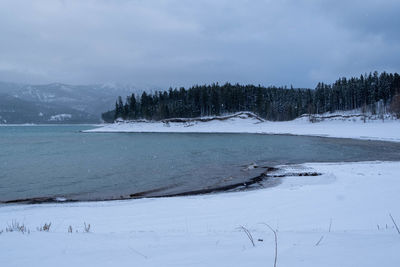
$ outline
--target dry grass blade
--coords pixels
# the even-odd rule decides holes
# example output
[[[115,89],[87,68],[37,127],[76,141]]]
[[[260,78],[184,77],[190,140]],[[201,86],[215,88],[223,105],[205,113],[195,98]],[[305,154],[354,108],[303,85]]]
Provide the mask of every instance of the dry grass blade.
[[[324,236],[321,236],[321,237],[315,245],[316,246],[318,246],[321,242],[323,240]]]
[[[15,220],[13,220],[11,224],[6,227],[6,232],[20,232],[24,234],[26,233],[30,233],[29,229],[23,224],[21,224]]]
[[[47,224],[46,222],[43,226],[42,226],[39,228],[37,228],[38,231],[42,231],[49,232],[51,226],[51,222]]]
[[[389,215],[392,221],[395,226],[398,233],[399,235],[400,233],[400,231],[394,219],[390,213],[389,214]]]
[[[91,225],[90,224],[86,224],[86,221],[84,224],[84,229],[86,233],[89,233],[90,231]]]
[[[265,225],[273,232],[274,236],[275,248],[274,263],[274,267],[278,266],[277,265],[277,260],[278,254],[277,256],[278,248],[277,231],[275,230],[269,225],[265,223],[262,223]]]
[[[255,246],[254,240],[249,230],[243,226],[240,226],[239,229],[243,230],[251,242],[253,246],[254,248]]]

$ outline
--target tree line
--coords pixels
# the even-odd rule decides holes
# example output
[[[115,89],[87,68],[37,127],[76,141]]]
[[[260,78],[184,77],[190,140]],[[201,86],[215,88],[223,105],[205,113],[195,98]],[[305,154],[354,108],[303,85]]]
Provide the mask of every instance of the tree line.
[[[115,105],[115,109],[102,114],[103,121],[111,122],[118,118],[135,120],[136,119],[159,120],[169,118],[184,117],[188,118],[204,116],[211,116],[232,113],[242,111],[251,111],[268,120],[278,121],[291,120],[303,114],[319,114],[327,112],[350,110],[359,108],[376,113],[378,104],[385,108],[389,106],[396,95],[400,93],[400,77],[398,73],[375,72],[351,78],[340,78],[332,84],[318,83],[315,89],[286,87],[243,85],[226,83],[222,86],[217,83],[209,85],[196,85],[187,89],[183,87],[150,93],[144,92],[139,96],[132,94],[124,100],[119,96]]]

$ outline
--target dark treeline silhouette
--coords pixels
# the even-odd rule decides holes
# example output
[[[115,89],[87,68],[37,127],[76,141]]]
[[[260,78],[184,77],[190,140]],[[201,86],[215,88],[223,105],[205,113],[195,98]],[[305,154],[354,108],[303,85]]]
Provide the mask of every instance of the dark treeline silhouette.
[[[380,74],[374,73],[362,75],[358,78],[353,77],[349,79],[341,78],[332,84],[318,83],[315,89],[298,89],[282,87],[266,87],[250,85],[229,84],[219,85],[218,83],[210,85],[194,86],[188,89],[182,88],[156,92],[151,94],[144,92],[140,97],[133,94],[124,100],[119,96],[114,110],[103,113],[102,117],[105,122],[113,122],[116,118],[129,119],[138,119],[159,120],[168,118],[183,117],[190,118],[204,116],[218,115],[243,111],[251,111],[268,120],[280,121],[293,119],[303,114],[318,114],[337,111],[350,110],[360,108],[366,111],[376,112],[378,102],[384,107],[388,107],[395,95],[400,93],[400,77],[397,73],[391,74],[384,72]]]

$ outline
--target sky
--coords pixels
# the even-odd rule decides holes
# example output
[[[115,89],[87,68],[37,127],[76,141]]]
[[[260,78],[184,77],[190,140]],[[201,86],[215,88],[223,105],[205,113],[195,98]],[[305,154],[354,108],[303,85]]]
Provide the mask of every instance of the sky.
[[[274,0],[106,0],[0,0],[0,81],[25,83],[48,83],[57,82],[74,84],[122,83],[145,87],[160,88],[186,86],[216,82],[288,86],[314,88],[318,81],[331,82],[342,76],[357,76],[366,72],[377,71],[400,72],[400,1],[396,0]]]

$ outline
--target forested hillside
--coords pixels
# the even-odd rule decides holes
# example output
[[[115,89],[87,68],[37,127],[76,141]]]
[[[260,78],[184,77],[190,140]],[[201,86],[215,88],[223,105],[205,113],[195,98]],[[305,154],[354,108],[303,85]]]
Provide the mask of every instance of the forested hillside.
[[[342,77],[332,84],[318,83],[315,89],[308,89],[280,87],[265,87],[261,86],[232,84],[227,83],[223,85],[215,84],[201,86],[197,85],[187,89],[183,88],[157,92],[150,94],[143,92],[141,96],[133,94],[127,97],[125,101],[119,96],[116,104],[115,109],[102,114],[102,118],[107,122],[113,122],[116,118],[131,119],[142,119],[157,120],[176,117],[193,117],[217,115],[242,111],[251,111],[268,120],[291,120],[305,113],[314,114],[344,110],[350,110],[360,108],[365,111],[377,112],[377,102],[380,107],[386,109],[391,103],[395,95],[400,94],[400,76],[396,73],[392,74],[376,72],[346,79]]]

